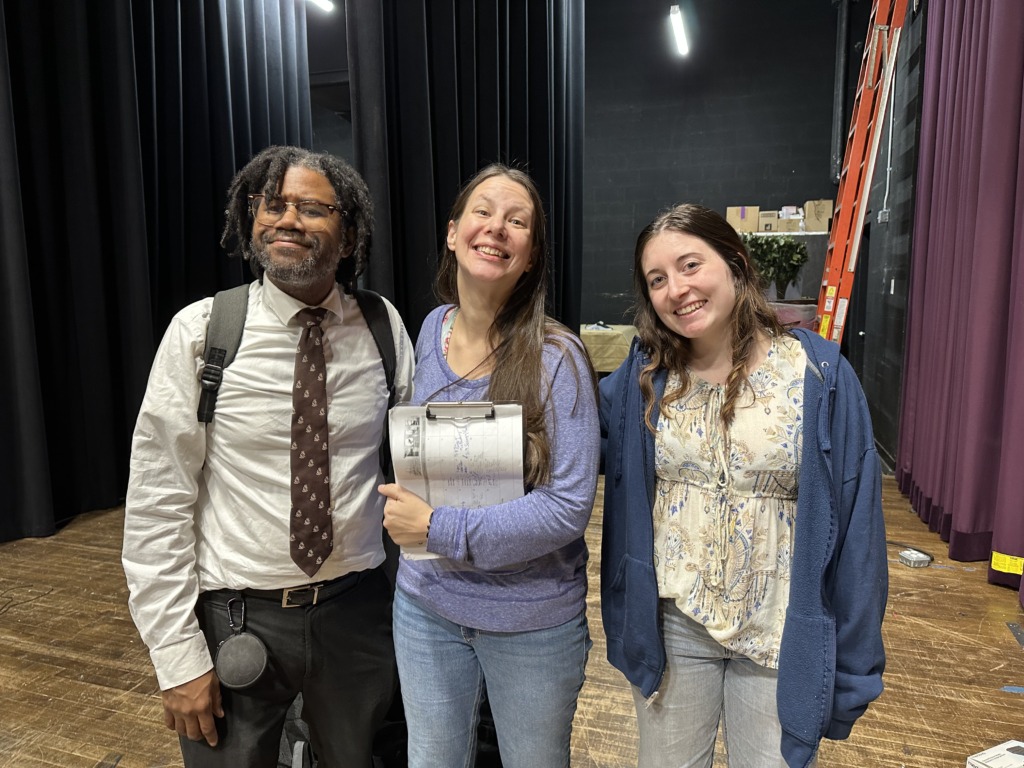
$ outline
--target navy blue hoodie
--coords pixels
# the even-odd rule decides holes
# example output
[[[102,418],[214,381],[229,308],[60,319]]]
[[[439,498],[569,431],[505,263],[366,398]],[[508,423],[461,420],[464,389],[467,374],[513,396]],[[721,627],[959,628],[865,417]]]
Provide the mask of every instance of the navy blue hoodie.
[[[887,560],[880,486],[880,468],[863,391],[849,363],[840,356],[838,346],[809,331],[794,329],[808,356],[804,390],[803,458],[800,469],[789,600],[780,648],[777,702],[782,731],[781,752],[790,768],[803,768],[812,762],[821,738],[847,738],[855,721],[881,692],[885,656],[880,632],[887,596]],[[654,438],[644,423],[644,405],[638,383],[640,370],[650,361],[635,338],[630,354],[617,371],[600,382],[600,411],[604,452],[605,488],[601,570],[601,606],[610,662],[647,698],[658,690],[666,664],[659,618],[657,581],[653,561]],[[654,377],[656,398],[662,398],[667,375],[662,369]]]

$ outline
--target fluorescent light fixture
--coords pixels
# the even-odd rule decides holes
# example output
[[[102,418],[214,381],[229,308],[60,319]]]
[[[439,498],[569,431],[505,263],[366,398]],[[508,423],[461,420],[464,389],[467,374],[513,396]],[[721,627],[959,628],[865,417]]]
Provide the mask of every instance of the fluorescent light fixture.
[[[689,48],[682,14],[678,5],[672,5],[670,8],[670,20],[679,53],[682,56],[687,56],[689,52]]]
[[[325,11],[329,12],[334,10],[334,3],[329,0],[308,0],[319,7]]]

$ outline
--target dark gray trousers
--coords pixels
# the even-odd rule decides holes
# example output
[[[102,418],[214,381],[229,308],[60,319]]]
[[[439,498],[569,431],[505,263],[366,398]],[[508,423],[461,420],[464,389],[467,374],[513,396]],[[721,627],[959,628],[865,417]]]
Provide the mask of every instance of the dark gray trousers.
[[[216,748],[184,738],[180,739],[185,768],[276,768],[286,715],[297,695],[302,694],[302,716],[309,728],[312,746],[320,768],[371,768],[373,738],[383,719],[396,689],[396,672],[391,625],[391,586],[382,568],[363,572],[347,590],[313,606],[283,609],[277,601],[245,596],[245,629],[257,635],[267,647],[271,659],[267,669],[257,683],[244,690],[222,689],[225,717],[217,722],[220,741]],[[236,591],[222,590],[201,594],[196,612],[212,653],[233,632],[228,624],[227,601],[240,595]]]

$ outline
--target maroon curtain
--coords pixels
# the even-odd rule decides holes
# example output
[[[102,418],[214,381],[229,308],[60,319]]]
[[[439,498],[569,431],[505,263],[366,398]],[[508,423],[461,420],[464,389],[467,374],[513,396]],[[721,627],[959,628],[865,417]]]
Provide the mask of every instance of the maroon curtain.
[[[1024,232],[1024,22],[1024,3],[999,0],[951,0],[929,4],[919,161],[897,477],[918,515],[949,544],[949,556],[958,560],[989,560],[989,581],[1020,588],[1024,548]]]

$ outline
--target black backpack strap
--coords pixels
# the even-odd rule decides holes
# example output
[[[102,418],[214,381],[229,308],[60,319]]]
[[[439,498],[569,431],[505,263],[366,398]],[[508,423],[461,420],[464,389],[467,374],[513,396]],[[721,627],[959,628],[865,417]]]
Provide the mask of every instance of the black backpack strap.
[[[201,377],[201,392],[197,415],[198,421],[208,423],[212,420],[224,369],[233,361],[241,341],[247,309],[249,285],[244,284],[215,294],[206,336],[205,362]]]
[[[356,289],[353,294],[366,320],[380,354],[385,373],[389,396],[389,408],[394,405],[395,393],[396,352],[390,316],[384,301],[381,296],[371,291],[363,289]]]
[[[356,289],[353,294],[365,318],[381,357],[389,395],[388,410],[395,404],[395,376],[397,364],[395,344],[389,312],[381,296],[371,291],[363,289]],[[389,419],[385,416],[379,453],[380,466],[385,479],[392,480],[392,468],[388,425]]]

